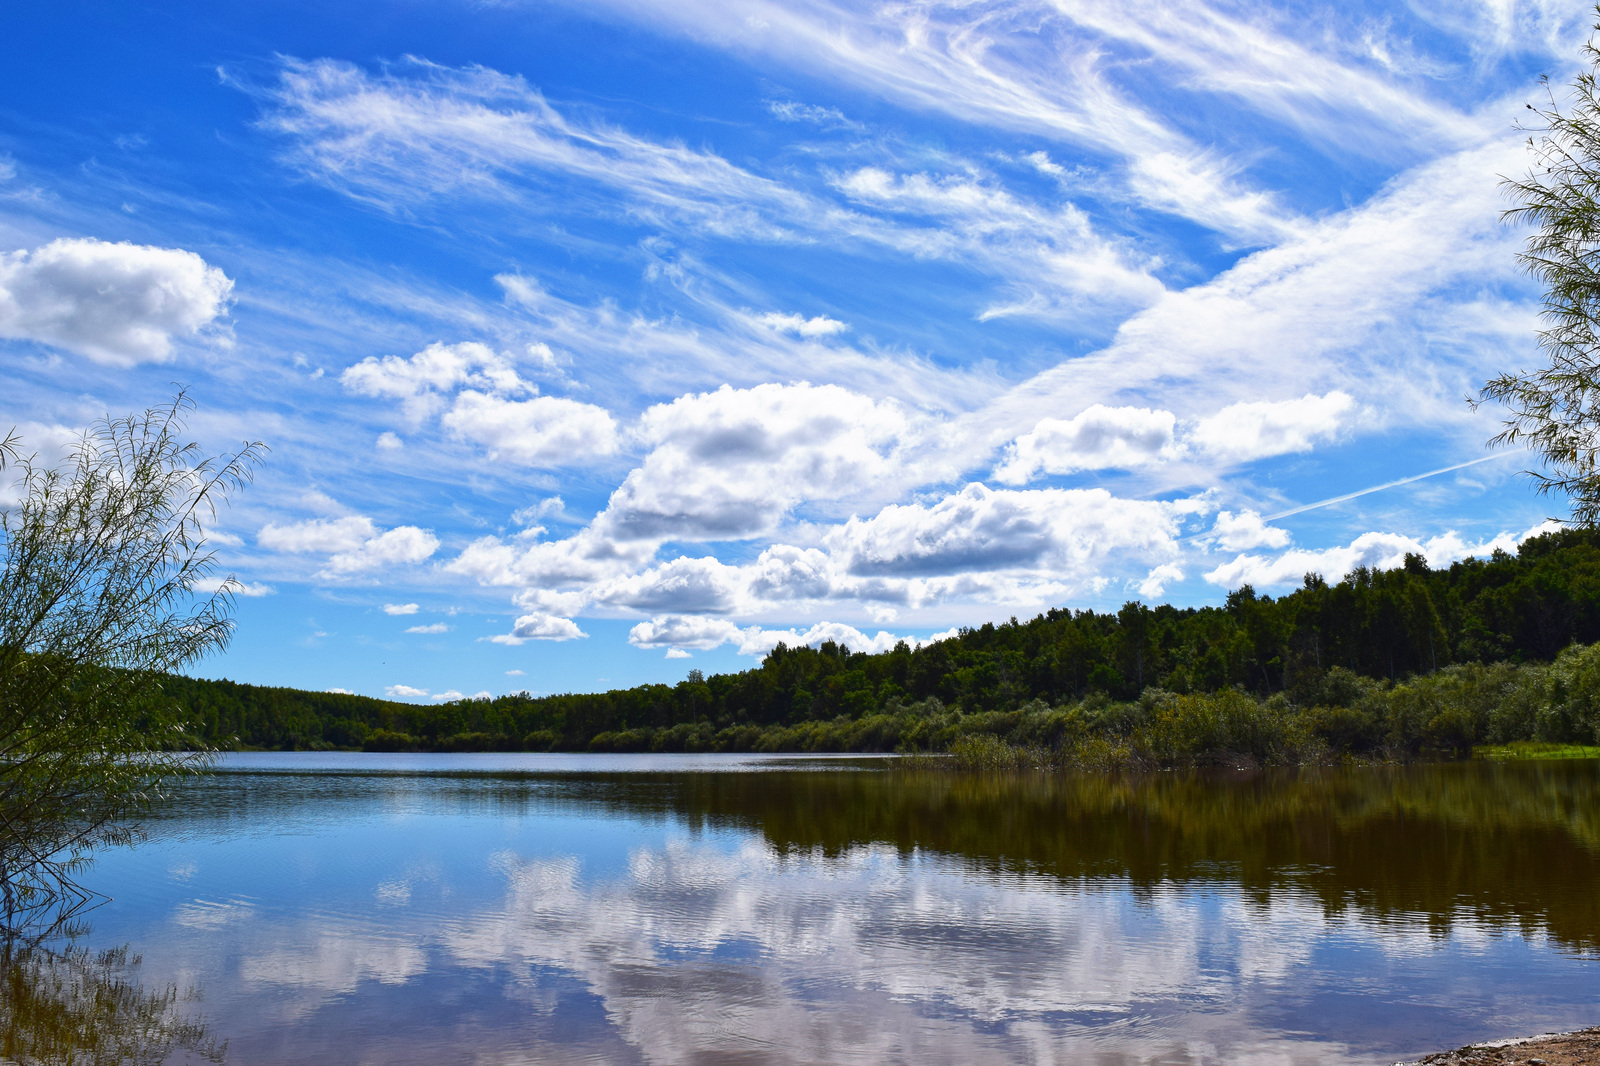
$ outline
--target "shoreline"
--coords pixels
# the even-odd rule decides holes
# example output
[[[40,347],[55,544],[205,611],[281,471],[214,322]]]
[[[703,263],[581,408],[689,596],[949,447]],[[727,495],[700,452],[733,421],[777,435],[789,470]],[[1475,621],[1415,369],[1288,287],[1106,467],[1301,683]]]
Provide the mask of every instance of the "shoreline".
[[[1396,1063],[1392,1066],[1455,1066],[1527,1063],[1536,1066],[1600,1066],[1600,1025],[1562,1033],[1551,1033],[1471,1044],[1457,1049],[1432,1053],[1419,1059]]]

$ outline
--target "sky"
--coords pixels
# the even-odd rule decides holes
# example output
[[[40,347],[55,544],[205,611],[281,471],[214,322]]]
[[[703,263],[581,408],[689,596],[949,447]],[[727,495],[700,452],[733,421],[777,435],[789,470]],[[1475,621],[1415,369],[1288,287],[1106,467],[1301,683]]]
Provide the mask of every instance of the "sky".
[[[191,396],[190,435],[215,454],[259,439],[269,450],[254,482],[217,516],[210,542],[239,595],[232,644],[192,668],[197,675],[430,702],[483,693],[587,691],[752,667],[779,641],[877,649],[1055,608],[1114,610],[1126,602],[1214,605],[1243,583],[1269,595],[1420,552],[1434,566],[1514,545],[1567,512],[1522,476],[1530,457],[1486,447],[1504,413],[1467,404],[1490,375],[1537,364],[1539,293],[1515,261],[1525,234],[1503,224],[1500,178],[1528,169],[1524,106],[1571,78],[1595,13],[1582,2],[1218,3],[1153,0],[832,3],[828,0],[120,3],[16,0],[0,10],[0,422],[50,462],[95,420]]]

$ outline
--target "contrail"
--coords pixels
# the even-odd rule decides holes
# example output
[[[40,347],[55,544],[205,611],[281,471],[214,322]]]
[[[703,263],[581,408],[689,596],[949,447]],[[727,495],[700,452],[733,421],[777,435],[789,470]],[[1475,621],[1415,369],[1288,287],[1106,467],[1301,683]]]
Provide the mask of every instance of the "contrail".
[[[1519,453],[1508,451],[1479,458],[1412,476],[1403,478],[1342,495],[1318,501],[1264,517],[1262,521],[1273,521],[1314,509],[1350,500],[1361,496],[1417,481]]]

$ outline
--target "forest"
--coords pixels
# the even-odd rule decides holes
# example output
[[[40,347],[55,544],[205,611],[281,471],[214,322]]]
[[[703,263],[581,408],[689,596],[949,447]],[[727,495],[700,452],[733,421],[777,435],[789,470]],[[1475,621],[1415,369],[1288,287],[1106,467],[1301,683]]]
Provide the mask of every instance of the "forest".
[[[1389,570],[1359,568],[1334,583],[1309,573],[1299,589],[1275,599],[1242,586],[1217,607],[1185,608],[1128,603],[1115,613],[1054,609],[1028,620],[983,625],[915,650],[904,643],[882,654],[853,653],[830,642],[816,648],[778,646],[751,670],[606,692],[461,700],[432,706],[172,676],[164,688],[186,713],[194,739],[225,749],[429,751],[952,751],[977,760],[1185,762],[1225,759],[1279,762],[1353,753],[1390,756],[1525,740],[1593,744],[1600,718],[1567,705],[1587,688],[1562,679],[1588,661],[1586,646],[1600,640],[1600,532],[1571,528],[1528,539],[1517,550],[1431,569],[1418,555]],[[1444,715],[1395,708],[1419,692],[1454,693]],[[1463,701],[1480,708],[1464,722]]]

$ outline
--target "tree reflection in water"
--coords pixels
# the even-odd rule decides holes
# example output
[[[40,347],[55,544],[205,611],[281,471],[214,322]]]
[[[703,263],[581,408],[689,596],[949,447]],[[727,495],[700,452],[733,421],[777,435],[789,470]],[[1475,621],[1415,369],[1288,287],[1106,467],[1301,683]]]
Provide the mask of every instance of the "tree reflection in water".
[[[51,948],[41,943],[13,940],[0,948],[0,1061],[29,1066],[148,1066],[159,1064],[224,1063],[227,1042],[219,1044],[192,1007],[198,995],[171,985],[155,990],[146,989],[137,979],[141,960],[126,947],[97,952],[67,942]]]

